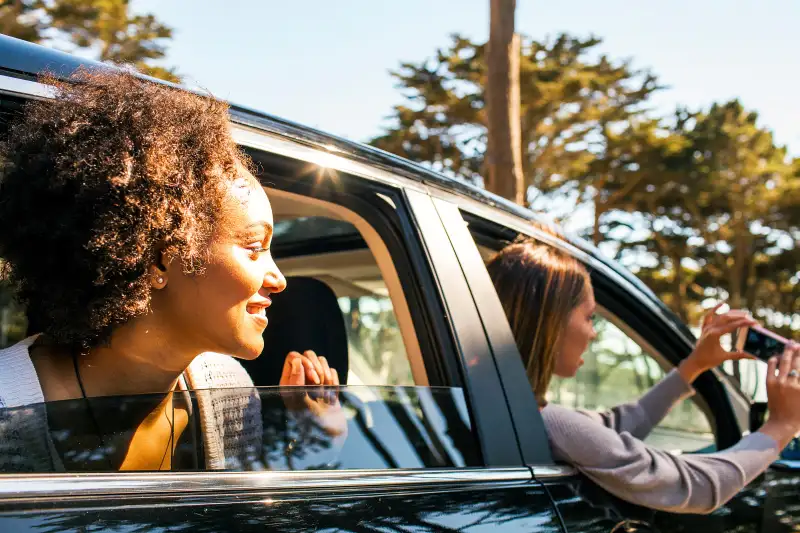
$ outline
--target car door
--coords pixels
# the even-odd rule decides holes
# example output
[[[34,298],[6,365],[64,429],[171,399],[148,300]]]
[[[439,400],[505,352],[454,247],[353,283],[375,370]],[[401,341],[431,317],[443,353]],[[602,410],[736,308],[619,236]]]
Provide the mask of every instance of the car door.
[[[360,216],[379,243],[375,247],[392,266],[396,290],[405,298],[426,381],[405,386],[365,385],[343,386],[339,394],[347,414],[348,432],[338,456],[321,461],[290,461],[302,448],[312,449],[319,441],[304,441],[301,433],[282,438],[293,426],[286,422],[281,391],[269,388],[257,390],[261,412],[260,428],[265,455],[250,466],[218,471],[123,472],[103,471],[87,459],[106,450],[93,448],[72,456],[72,464],[89,464],[86,471],[0,474],[0,531],[379,531],[412,529],[416,531],[478,531],[501,527],[506,531],[562,532],[562,526],[545,488],[523,462],[517,436],[489,346],[457,260],[428,194],[411,180],[400,180],[387,173],[252,127],[262,118],[252,116],[248,127],[233,126],[237,140],[264,169],[263,183],[277,191],[334,205]],[[0,93],[4,106],[20,110],[25,96],[19,84],[3,94],[5,78],[0,76]],[[80,446],[86,439],[61,416],[60,445]],[[110,398],[107,413],[127,412],[127,405],[142,398]],[[27,415],[23,412],[0,415],[0,420]],[[312,168],[336,179],[319,180]],[[278,460],[266,460],[273,447]],[[279,411],[269,416],[268,404]]]
[[[551,400],[579,408],[604,408],[635,399],[690,352],[692,343],[674,324],[674,320],[662,306],[655,305],[648,296],[601,263],[592,262],[593,282],[599,307],[598,337],[587,353],[584,377],[551,385]],[[796,462],[781,461],[753,482],[728,503],[710,515],[689,515],[654,511],[626,503],[600,489],[585,478],[566,471],[547,481],[548,489],[561,513],[568,531],[589,529],[603,532],[623,527],[638,531],[684,532],[693,531],[792,531],[798,522]],[[679,404],[651,434],[647,444],[678,453],[701,453],[729,447],[738,441],[743,433],[731,402],[729,384],[721,372],[707,372],[695,382],[698,395]],[[501,211],[444,197],[437,205],[452,239],[460,243],[460,256],[473,292],[480,291],[485,317],[500,316],[506,322],[482,264],[490,251],[512,240],[519,234],[535,235],[536,229]],[[514,343],[501,323],[488,329],[498,336],[497,342]],[[597,366],[606,364],[605,386],[590,378],[599,375]],[[574,247],[571,252],[586,263],[592,259]],[[515,372],[525,375],[520,364]]]

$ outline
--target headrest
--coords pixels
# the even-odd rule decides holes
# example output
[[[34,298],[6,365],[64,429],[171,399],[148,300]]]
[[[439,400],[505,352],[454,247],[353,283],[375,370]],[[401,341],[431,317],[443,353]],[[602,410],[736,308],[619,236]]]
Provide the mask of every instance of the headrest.
[[[335,294],[331,288],[322,281],[307,277],[288,277],[286,289],[282,292],[271,296],[273,303],[267,312],[268,324],[263,335],[264,341],[264,349],[259,357],[251,361],[239,360],[248,372],[256,386],[275,386],[279,384],[286,355],[292,351],[302,352],[313,349],[319,356],[325,356],[330,366],[337,370],[341,384],[345,386],[348,372],[348,342],[344,319]]]

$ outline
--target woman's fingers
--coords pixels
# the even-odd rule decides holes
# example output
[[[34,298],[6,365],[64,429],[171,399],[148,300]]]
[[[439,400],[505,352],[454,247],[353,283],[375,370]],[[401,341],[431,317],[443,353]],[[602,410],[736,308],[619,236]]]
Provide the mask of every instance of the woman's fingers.
[[[708,330],[708,334],[718,336],[720,336],[731,333],[738,329],[743,327],[756,325],[757,321],[747,316],[740,316],[736,317],[727,317],[718,324],[713,326]]]
[[[324,369],[316,353],[312,350],[308,350],[304,352],[304,356],[312,363],[315,371],[317,375],[317,380],[314,381],[316,385],[322,384],[325,376]]]
[[[715,328],[733,321],[745,318],[753,319],[747,311],[739,309],[731,310],[725,313],[719,314],[716,312],[722,304],[719,304],[705,315],[701,329],[706,330],[710,328]]]
[[[744,352],[731,352],[729,355],[728,360],[734,361],[735,360],[741,360],[745,359],[754,360],[758,360],[758,358],[748,353]]]
[[[279,384],[282,386],[303,386],[306,382],[302,357],[298,352],[291,352],[287,356],[285,361],[281,378]]]
[[[302,372],[302,363],[300,363],[301,355],[297,352],[292,351],[288,354],[285,359],[280,380],[280,385],[297,385],[297,383],[291,383],[296,380],[295,378],[296,369],[295,360],[300,364],[300,369]],[[301,385],[305,383],[300,383]]]
[[[784,381],[788,378],[788,373],[792,370],[793,366],[794,354],[788,348],[781,357],[778,363],[778,381]]]
[[[318,385],[321,383],[321,373],[317,369],[317,365],[310,359],[306,356],[301,356],[301,360],[308,378],[308,383],[312,383]]]
[[[318,359],[323,369],[323,373],[324,379],[323,384],[328,385],[332,383],[331,367],[330,368],[326,358],[323,356],[319,356]]]
[[[714,319],[717,315],[717,311],[725,304],[725,302],[721,302],[717,304],[710,310],[705,314],[703,319],[702,326],[704,328],[708,326]]]
[[[339,387],[340,383],[338,372],[335,368],[331,368],[332,380],[332,385]]]

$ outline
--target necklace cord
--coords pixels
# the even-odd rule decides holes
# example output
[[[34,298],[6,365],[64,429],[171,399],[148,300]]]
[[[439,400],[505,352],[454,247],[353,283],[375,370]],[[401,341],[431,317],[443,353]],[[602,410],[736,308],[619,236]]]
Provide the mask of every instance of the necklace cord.
[[[76,350],[72,350],[72,357],[73,365],[77,382],[81,391],[82,397],[96,434],[107,463],[109,470],[113,470],[111,467],[111,463],[110,459],[107,455],[107,447],[94,412],[84,386],[79,368],[78,359]]]
[[[81,375],[78,362],[77,353],[73,349],[72,354],[72,360],[76,378],[85,404],[97,436],[104,451],[106,450],[106,445],[94,412],[84,386]],[[174,402],[174,398],[170,399],[172,415],[172,420],[170,420],[165,407],[164,414],[170,427],[170,435],[166,449],[159,466],[160,471],[167,456],[170,451],[175,452],[172,450],[174,443],[174,419],[175,415]],[[110,468],[110,459],[107,460]],[[169,469],[172,470],[172,464]]]

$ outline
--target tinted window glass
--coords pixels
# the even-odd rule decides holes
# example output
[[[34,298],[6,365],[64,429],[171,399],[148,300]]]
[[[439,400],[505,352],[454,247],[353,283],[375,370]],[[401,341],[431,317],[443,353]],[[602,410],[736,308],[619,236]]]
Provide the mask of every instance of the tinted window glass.
[[[413,385],[414,381],[410,365],[392,304],[382,280],[378,280],[381,287],[374,287],[374,294],[339,297],[338,302],[344,316],[349,348],[349,372],[348,383],[359,384]]]
[[[351,223],[320,216],[309,216],[276,221],[273,236],[275,242],[285,245],[316,239],[336,237],[361,237],[358,231]]]
[[[415,382],[410,361],[394,304],[378,264],[356,227],[348,222],[321,216],[285,218],[276,222],[273,244],[279,267],[289,279],[288,289],[292,289],[292,276],[311,277],[327,285],[335,295],[342,316],[347,344],[348,384],[378,386],[413,386]],[[285,300],[278,295],[275,306],[269,311],[274,315],[280,312]],[[257,385],[273,384],[256,382]]]
[[[372,469],[480,466],[462,389],[410,387],[346,387],[336,397],[318,390],[295,388],[223,389],[169,395],[148,395],[71,400],[0,410],[0,468],[4,472],[77,472],[131,470],[165,470],[180,471],[224,469],[238,471],[332,469]]]

